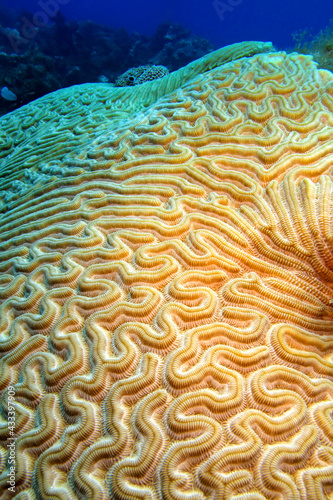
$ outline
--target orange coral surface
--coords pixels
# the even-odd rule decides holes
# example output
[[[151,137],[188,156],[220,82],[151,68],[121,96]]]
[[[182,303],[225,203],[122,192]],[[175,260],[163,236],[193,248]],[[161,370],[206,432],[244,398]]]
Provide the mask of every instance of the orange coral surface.
[[[269,53],[226,64],[201,75],[115,127],[98,116],[104,131],[75,150],[70,159],[39,171],[52,174],[9,203],[0,220],[0,337],[1,363],[0,488],[6,498],[11,498],[7,488],[7,389],[14,385],[16,412],[16,495],[20,500],[59,499],[271,500],[324,500],[333,498],[333,187],[333,74],[317,69],[309,56]],[[36,142],[36,151],[53,138],[52,150],[66,148],[66,139],[57,140],[55,124],[48,137]],[[21,159],[28,173],[34,169],[25,158],[23,137]],[[20,160],[16,164],[6,175],[14,180]],[[79,110],[73,128],[80,125]]]

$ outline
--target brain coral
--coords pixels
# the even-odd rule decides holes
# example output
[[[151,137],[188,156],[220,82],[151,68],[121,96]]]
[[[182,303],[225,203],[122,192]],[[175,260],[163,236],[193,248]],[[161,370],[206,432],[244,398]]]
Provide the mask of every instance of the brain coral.
[[[133,88],[117,89],[101,83],[61,90],[2,118],[1,154],[0,289],[1,408],[0,487],[4,499],[14,496],[8,489],[8,425],[9,395],[15,394],[15,498],[22,500],[53,499],[293,500],[333,499],[333,176],[333,74],[317,69],[310,56],[269,52],[270,45],[249,43],[221,50],[162,79]]]

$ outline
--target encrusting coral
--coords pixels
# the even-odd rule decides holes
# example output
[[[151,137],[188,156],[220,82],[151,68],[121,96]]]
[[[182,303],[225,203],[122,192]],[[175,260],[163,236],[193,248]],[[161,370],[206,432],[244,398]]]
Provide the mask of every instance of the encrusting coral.
[[[7,483],[8,387],[14,386],[16,415],[16,496],[21,499],[148,499],[201,500],[212,498],[247,500],[326,500],[333,496],[333,339],[333,182],[332,178],[333,74],[317,68],[310,56],[272,52],[271,45],[249,42],[223,49],[160,79],[132,88],[117,88],[102,84],[77,86],[49,95],[2,118],[0,235],[1,463],[0,487],[4,498],[11,498]]]

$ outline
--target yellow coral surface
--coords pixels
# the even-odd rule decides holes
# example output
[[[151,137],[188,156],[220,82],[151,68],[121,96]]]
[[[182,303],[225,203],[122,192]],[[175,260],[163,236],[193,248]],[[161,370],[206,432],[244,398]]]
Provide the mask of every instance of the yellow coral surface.
[[[101,84],[65,89],[2,118],[1,219],[0,224],[0,349],[1,353],[0,486],[4,498],[13,498],[8,489],[8,395],[14,386],[16,415],[16,498],[21,500],[58,499],[272,500],[332,500],[333,494],[333,74],[317,69],[310,56],[265,53],[206,68],[178,87],[151,98],[151,102],[130,101],[136,89],[115,89]],[[164,78],[143,89],[166,85]]]

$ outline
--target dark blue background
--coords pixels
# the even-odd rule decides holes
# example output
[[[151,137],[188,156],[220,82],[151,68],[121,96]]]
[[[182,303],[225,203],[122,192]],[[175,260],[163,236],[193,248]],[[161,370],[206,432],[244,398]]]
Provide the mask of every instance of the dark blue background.
[[[214,0],[112,0],[70,0],[60,8],[66,17],[79,20],[88,19],[115,27],[123,27],[131,32],[136,31],[142,34],[151,35],[159,24],[164,21],[181,24],[185,27],[191,29],[193,33],[198,34],[208,39],[217,47],[238,41],[253,40],[272,41],[277,48],[287,48],[293,46],[292,33],[301,29],[309,29],[316,33],[327,26],[333,15],[333,0],[318,0],[314,1],[298,0],[226,0],[225,3],[233,4],[232,10],[225,13],[222,20],[214,6]],[[41,9],[37,0],[0,0],[0,4],[12,8],[25,8],[34,13]]]

